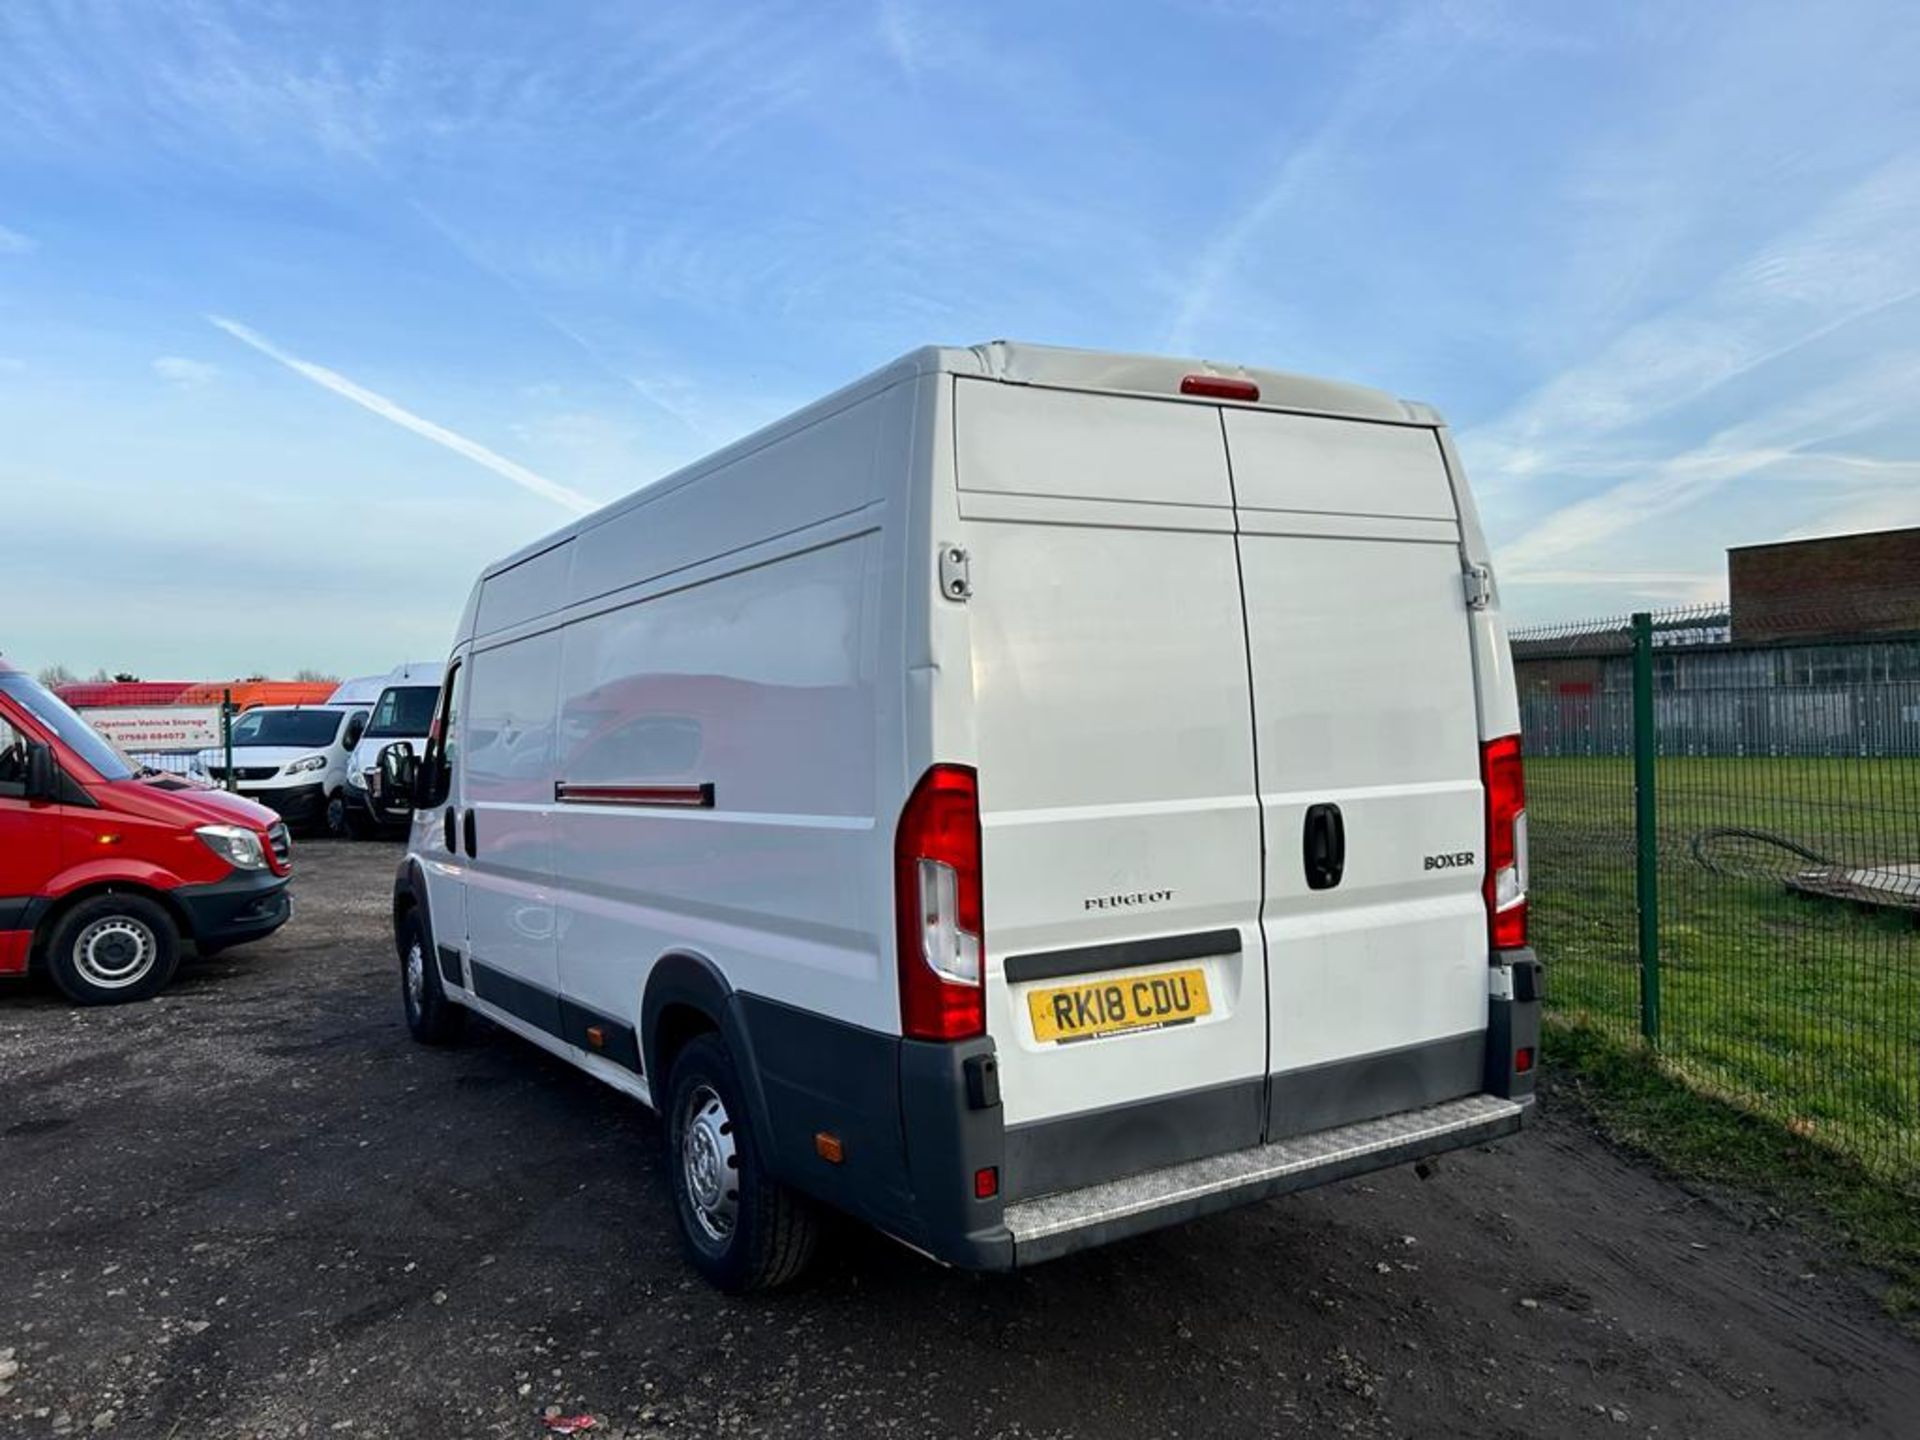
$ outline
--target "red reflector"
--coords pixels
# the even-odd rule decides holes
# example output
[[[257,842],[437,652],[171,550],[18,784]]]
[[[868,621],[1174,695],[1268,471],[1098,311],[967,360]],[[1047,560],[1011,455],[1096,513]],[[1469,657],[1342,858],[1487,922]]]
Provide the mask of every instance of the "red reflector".
[[[1515,1050],[1514,1059],[1514,1069],[1516,1074],[1524,1074],[1530,1072],[1534,1065],[1534,1047],[1521,1047]]]
[[[974,1192],[976,1199],[992,1199],[998,1192],[998,1167],[985,1167],[975,1171],[974,1179]]]
[[[1189,374],[1182,378],[1179,392],[1186,395],[1235,400],[1246,402],[1257,402],[1260,397],[1259,385],[1249,380],[1204,374]]]

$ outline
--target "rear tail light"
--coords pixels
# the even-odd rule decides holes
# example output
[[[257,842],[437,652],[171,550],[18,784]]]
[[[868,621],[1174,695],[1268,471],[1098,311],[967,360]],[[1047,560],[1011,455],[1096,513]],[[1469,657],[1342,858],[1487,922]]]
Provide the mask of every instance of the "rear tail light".
[[[895,841],[897,937],[903,1035],[916,1040],[957,1040],[984,1034],[984,940],[979,812],[975,771],[964,766],[936,765],[921,778],[903,810]]]
[[[1520,737],[1512,735],[1485,742],[1482,747],[1482,774],[1486,797],[1488,873],[1484,884],[1491,945],[1496,949],[1523,948],[1527,943],[1528,844],[1525,793]]]

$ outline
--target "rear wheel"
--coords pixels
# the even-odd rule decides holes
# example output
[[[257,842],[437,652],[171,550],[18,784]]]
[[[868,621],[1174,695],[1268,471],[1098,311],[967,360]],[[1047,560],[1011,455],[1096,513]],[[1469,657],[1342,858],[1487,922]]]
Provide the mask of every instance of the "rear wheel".
[[[171,915],[157,902],[136,894],[105,894],[82,901],[60,917],[47,939],[47,967],[57,987],[74,1003],[89,1005],[127,1003],[151,998],[171,981],[180,961],[180,935]]]
[[[400,920],[397,933],[404,1009],[409,1028],[415,1039],[427,1045],[448,1045],[459,1039],[464,1029],[466,1009],[446,996],[429,941],[417,911],[410,911]]]
[[[821,1218],[811,1201],[770,1178],[761,1162],[759,1144],[752,1132],[730,1052],[717,1035],[707,1034],[691,1040],[675,1059],[669,1077],[667,1163],[676,1213],[690,1259],[710,1282],[731,1294],[784,1285],[801,1274],[816,1253]]]

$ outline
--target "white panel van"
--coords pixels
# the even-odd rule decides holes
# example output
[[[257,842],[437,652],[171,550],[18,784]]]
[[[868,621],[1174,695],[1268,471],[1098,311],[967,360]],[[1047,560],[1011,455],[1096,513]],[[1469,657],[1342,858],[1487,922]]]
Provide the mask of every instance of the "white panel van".
[[[424,746],[445,669],[440,661],[406,662],[375,681],[371,717],[347,765],[344,816],[346,832],[355,838],[368,838],[404,832],[412,818],[410,797],[380,791],[379,755],[387,746],[404,742],[411,751]],[[346,684],[358,687],[367,682],[358,680]]]
[[[1526,834],[1515,690],[1486,547],[1447,430],[1433,411],[1363,388],[1247,368],[1001,344],[921,351],[487,569],[462,617],[425,751],[389,755],[390,783],[412,789],[416,815],[393,901],[406,1016],[420,1039],[445,1042],[474,1010],[661,1112],[672,1192],[690,1257],[717,1284],[739,1290],[786,1280],[810,1255],[819,1205],[835,1207],[950,1265],[1003,1270],[1265,1197],[1499,1137],[1522,1126],[1534,1089],[1540,969],[1527,945]]]

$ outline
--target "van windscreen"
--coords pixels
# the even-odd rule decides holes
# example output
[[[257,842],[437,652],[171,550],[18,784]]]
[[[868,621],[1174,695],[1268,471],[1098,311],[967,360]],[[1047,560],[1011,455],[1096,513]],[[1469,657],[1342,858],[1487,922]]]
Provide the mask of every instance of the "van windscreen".
[[[343,717],[341,712],[326,710],[272,710],[256,709],[243,714],[233,722],[232,739],[235,748],[280,747],[325,747],[333,744]]]
[[[423,737],[429,734],[439,691],[437,686],[392,686],[383,691],[363,738]]]
[[[105,781],[132,779],[138,768],[72,709],[28,675],[18,672],[0,673],[0,688],[22,706]]]

